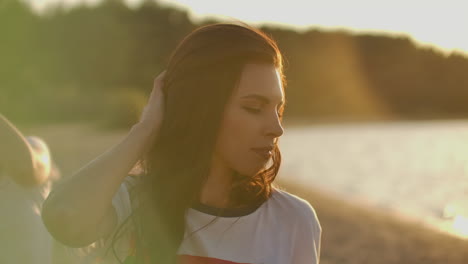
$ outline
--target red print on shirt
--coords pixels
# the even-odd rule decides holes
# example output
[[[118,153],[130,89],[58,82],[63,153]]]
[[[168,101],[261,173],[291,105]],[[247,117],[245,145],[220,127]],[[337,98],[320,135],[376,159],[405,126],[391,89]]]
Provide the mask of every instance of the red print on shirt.
[[[188,255],[179,255],[178,258],[178,263],[181,264],[250,264],[248,263],[243,263],[235,262],[219,259],[207,257],[194,256]]]

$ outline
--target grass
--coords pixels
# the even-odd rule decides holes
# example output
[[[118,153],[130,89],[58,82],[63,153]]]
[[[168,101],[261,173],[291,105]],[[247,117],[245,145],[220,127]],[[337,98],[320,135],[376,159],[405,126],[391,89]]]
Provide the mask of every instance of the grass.
[[[468,264],[468,241],[457,238],[425,228],[415,223],[396,218],[384,212],[345,202],[329,196],[317,190],[306,189],[291,182],[282,180],[278,183],[287,190],[309,201],[317,211],[323,229],[321,259],[321,264],[362,264],[369,263],[388,264],[392,263],[430,264],[434,263],[447,264]],[[36,135],[42,137],[48,142],[54,159],[65,177],[69,176],[76,170],[103,152],[124,137],[126,131],[122,130],[112,131],[99,129],[87,124],[77,124],[48,125],[39,127],[22,128],[26,135]],[[73,263],[63,253],[60,245],[56,245],[55,259],[60,259],[55,263]]]

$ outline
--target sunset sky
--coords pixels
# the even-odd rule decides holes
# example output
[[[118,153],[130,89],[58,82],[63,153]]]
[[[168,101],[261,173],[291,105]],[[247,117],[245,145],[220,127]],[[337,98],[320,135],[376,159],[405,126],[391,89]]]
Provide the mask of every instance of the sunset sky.
[[[255,25],[262,23],[278,24],[300,30],[310,27],[317,27],[324,30],[345,29],[361,32],[380,32],[390,34],[403,34],[410,35],[419,44],[435,46],[445,51],[458,50],[468,55],[468,15],[468,1],[464,0],[389,0],[385,1],[373,0],[289,0],[285,1],[263,0],[238,0],[234,1],[212,0],[158,0],[158,2],[187,10],[194,22],[209,16],[224,19],[236,18]],[[39,10],[51,3],[63,2],[71,7],[77,3],[84,2],[93,4],[101,0],[24,0],[32,3]],[[130,6],[136,6],[143,0],[125,0]]]

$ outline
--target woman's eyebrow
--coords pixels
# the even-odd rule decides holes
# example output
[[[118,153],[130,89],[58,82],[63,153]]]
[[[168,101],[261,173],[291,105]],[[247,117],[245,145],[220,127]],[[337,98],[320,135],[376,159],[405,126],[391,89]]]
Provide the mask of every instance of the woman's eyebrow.
[[[270,102],[270,101],[267,97],[257,94],[251,94],[241,97],[241,99],[247,99],[251,98],[256,99],[266,104],[269,104]],[[284,101],[282,100],[280,100],[280,106],[284,105]]]

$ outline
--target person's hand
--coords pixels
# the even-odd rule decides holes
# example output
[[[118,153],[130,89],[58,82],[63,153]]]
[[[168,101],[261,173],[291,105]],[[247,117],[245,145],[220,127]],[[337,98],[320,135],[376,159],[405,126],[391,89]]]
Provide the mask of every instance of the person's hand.
[[[150,131],[151,135],[157,135],[161,126],[164,116],[164,96],[162,88],[164,78],[166,71],[164,71],[155,78],[153,88],[146,106],[144,108],[138,125],[139,125]]]

